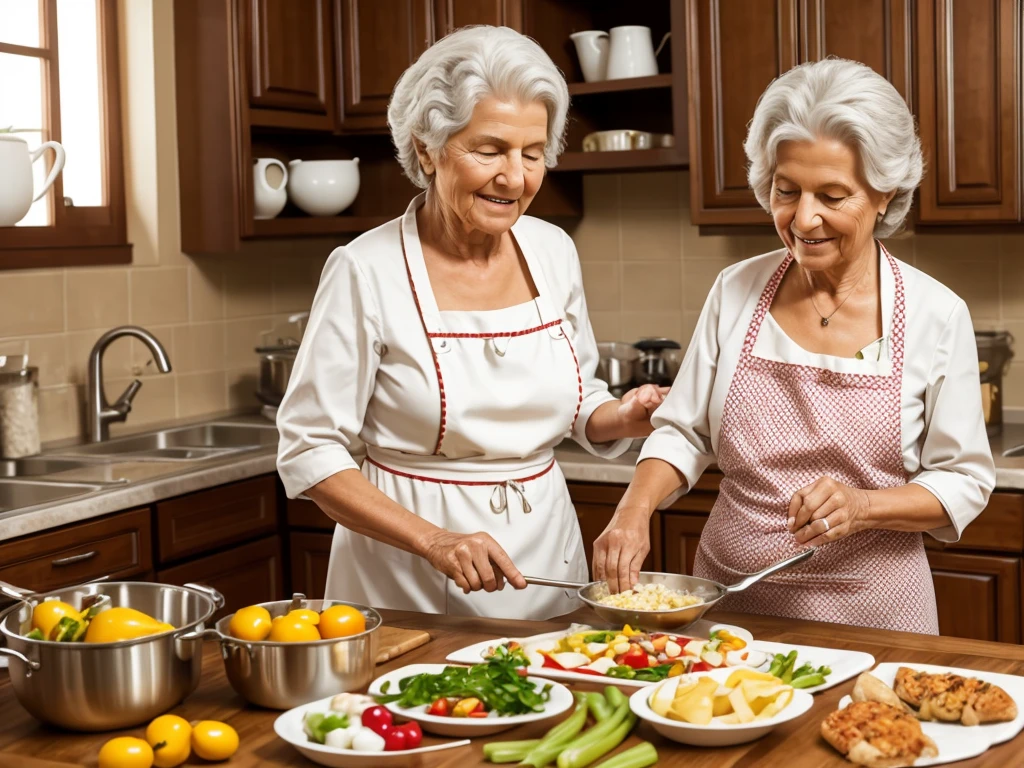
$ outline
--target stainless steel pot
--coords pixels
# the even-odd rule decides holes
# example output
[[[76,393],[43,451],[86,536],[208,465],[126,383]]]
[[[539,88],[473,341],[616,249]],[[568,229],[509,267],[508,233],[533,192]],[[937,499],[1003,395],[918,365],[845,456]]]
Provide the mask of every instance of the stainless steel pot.
[[[598,344],[599,360],[596,373],[597,377],[606,382],[613,395],[620,397],[629,389],[633,380],[633,370],[634,362],[640,357],[640,353],[633,345],[623,342],[602,342]]]
[[[648,338],[639,340],[634,345],[639,354],[633,365],[633,378],[635,384],[639,385],[651,383],[661,386],[670,386],[679,370],[683,356],[680,344],[672,340],[664,338]]]
[[[232,688],[248,702],[271,709],[284,710],[340,693],[363,689],[374,677],[382,617],[374,610],[358,604],[334,600],[310,600],[297,593],[291,601],[260,603],[274,618],[299,608],[321,611],[333,605],[350,605],[361,611],[366,618],[366,631],[346,638],[304,642],[243,641],[230,636],[228,628],[232,616],[223,617],[205,636],[219,639],[227,676]]]
[[[259,375],[257,396],[265,405],[278,406],[284,396],[296,357],[297,347],[291,346],[282,346],[278,347],[257,347],[255,351],[260,355]]]
[[[169,710],[194,691],[199,682],[201,667],[201,641],[206,622],[223,603],[223,597],[213,589],[194,584],[183,587],[141,582],[106,582],[68,588],[34,596],[34,601],[14,605],[0,624],[0,630],[7,647],[0,647],[0,654],[8,655],[11,682],[18,701],[35,719],[73,731],[107,731],[131,727],[149,720]],[[30,630],[33,602],[53,596],[76,607],[87,597],[98,594],[109,595],[113,606],[134,608],[177,628],[170,632],[117,643],[64,643],[32,640],[23,636]]]

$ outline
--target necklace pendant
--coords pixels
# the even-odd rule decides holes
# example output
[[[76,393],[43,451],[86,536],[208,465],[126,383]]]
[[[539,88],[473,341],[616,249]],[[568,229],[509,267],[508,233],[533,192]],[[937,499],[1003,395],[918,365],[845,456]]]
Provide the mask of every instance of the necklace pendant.
[[[829,325],[829,319],[827,318],[821,318],[821,327],[825,327]]]

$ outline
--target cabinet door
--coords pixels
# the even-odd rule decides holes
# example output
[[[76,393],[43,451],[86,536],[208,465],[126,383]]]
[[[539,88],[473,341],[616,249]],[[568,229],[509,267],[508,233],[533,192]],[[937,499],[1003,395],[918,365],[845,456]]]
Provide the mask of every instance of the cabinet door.
[[[291,591],[303,593],[310,599],[322,599],[324,594],[333,535],[325,533],[291,533],[290,538],[291,582]]]
[[[343,60],[343,106],[341,120],[343,130],[385,130],[387,105],[395,84],[402,74],[432,42],[431,25],[431,0],[340,0],[338,31]]]
[[[664,572],[693,575],[693,565],[700,539],[701,533],[707,519],[707,515],[686,515],[663,513],[662,518],[664,557]]]
[[[731,0],[727,3],[688,0],[688,70],[690,101],[691,221],[699,225],[752,224],[771,225],[771,219],[757,203],[747,183],[747,161],[742,147],[758,98],[771,81],[797,64],[797,0]]]
[[[931,569],[937,598],[940,634],[975,639],[1015,643],[1020,642],[1021,558],[955,554],[947,552],[928,551],[927,555]]]
[[[256,109],[283,110],[305,114],[290,118],[283,116],[253,115],[253,124],[269,124],[285,127],[294,122],[294,127],[330,129],[333,125],[334,65],[330,0],[253,0],[245,5],[249,14],[251,105]]]
[[[1019,76],[1021,64],[1020,39],[1020,4],[1018,0],[922,0],[917,3],[917,56],[919,121],[926,171],[920,194],[919,221],[926,223],[1012,222],[1020,219],[1020,170],[1018,149],[1021,106]]]
[[[832,56],[862,62],[887,78],[910,105],[911,67],[911,31],[910,0],[806,0],[801,0],[801,61],[816,61]]]
[[[460,27],[476,25],[507,26],[517,30],[522,28],[522,0],[435,0],[434,5],[435,31],[437,40]]]
[[[201,583],[213,587],[225,597],[225,606],[214,617],[219,618],[240,608],[257,603],[284,599],[282,576],[282,555],[280,538],[275,535],[213,555],[157,571],[157,582],[179,585],[191,582]]]

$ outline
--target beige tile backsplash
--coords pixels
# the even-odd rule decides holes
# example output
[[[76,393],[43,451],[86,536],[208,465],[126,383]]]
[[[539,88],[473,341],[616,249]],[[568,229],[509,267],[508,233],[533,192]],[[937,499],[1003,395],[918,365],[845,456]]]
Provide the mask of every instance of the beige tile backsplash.
[[[774,235],[702,235],[689,219],[689,178],[687,172],[654,172],[635,174],[587,176],[584,180],[584,218],[570,231],[580,255],[592,322],[597,339],[633,341],[642,336],[662,335],[679,340],[685,346],[690,339],[706,297],[720,271],[736,261],[781,247]],[[1024,235],[924,234],[905,233],[886,242],[892,254],[946,283],[967,302],[977,329],[1009,329],[1018,340],[1017,355],[1004,385],[1006,407],[1024,410]]]

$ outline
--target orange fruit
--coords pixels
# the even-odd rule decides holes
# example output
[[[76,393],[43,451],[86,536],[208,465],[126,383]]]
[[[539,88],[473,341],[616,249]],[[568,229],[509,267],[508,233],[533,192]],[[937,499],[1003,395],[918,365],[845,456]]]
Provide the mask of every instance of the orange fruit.
[[[280,621],[273,621],[268,640],[275,642],[304,642],[321,640],[321,636],[316,627],[308,622],[298,618],[285,616]]]
[[[320,616],[317,612],[310,609],[296,609],[289,612],[286,616],[293,618],[297,618],[317,626],[320,620]]]
[[[356,608],[346,605],[335,605],[323,611],[320,615],[319,631],[323,639],[347,637],[361,633],[366,630],[366,621],[364,615]]]
[[[242,640],[257,641],[265,640],[271,631],[271,618],[268,609],[255,605],[240,609],[233,615],[229,623],[229,632],[231,636]]]

